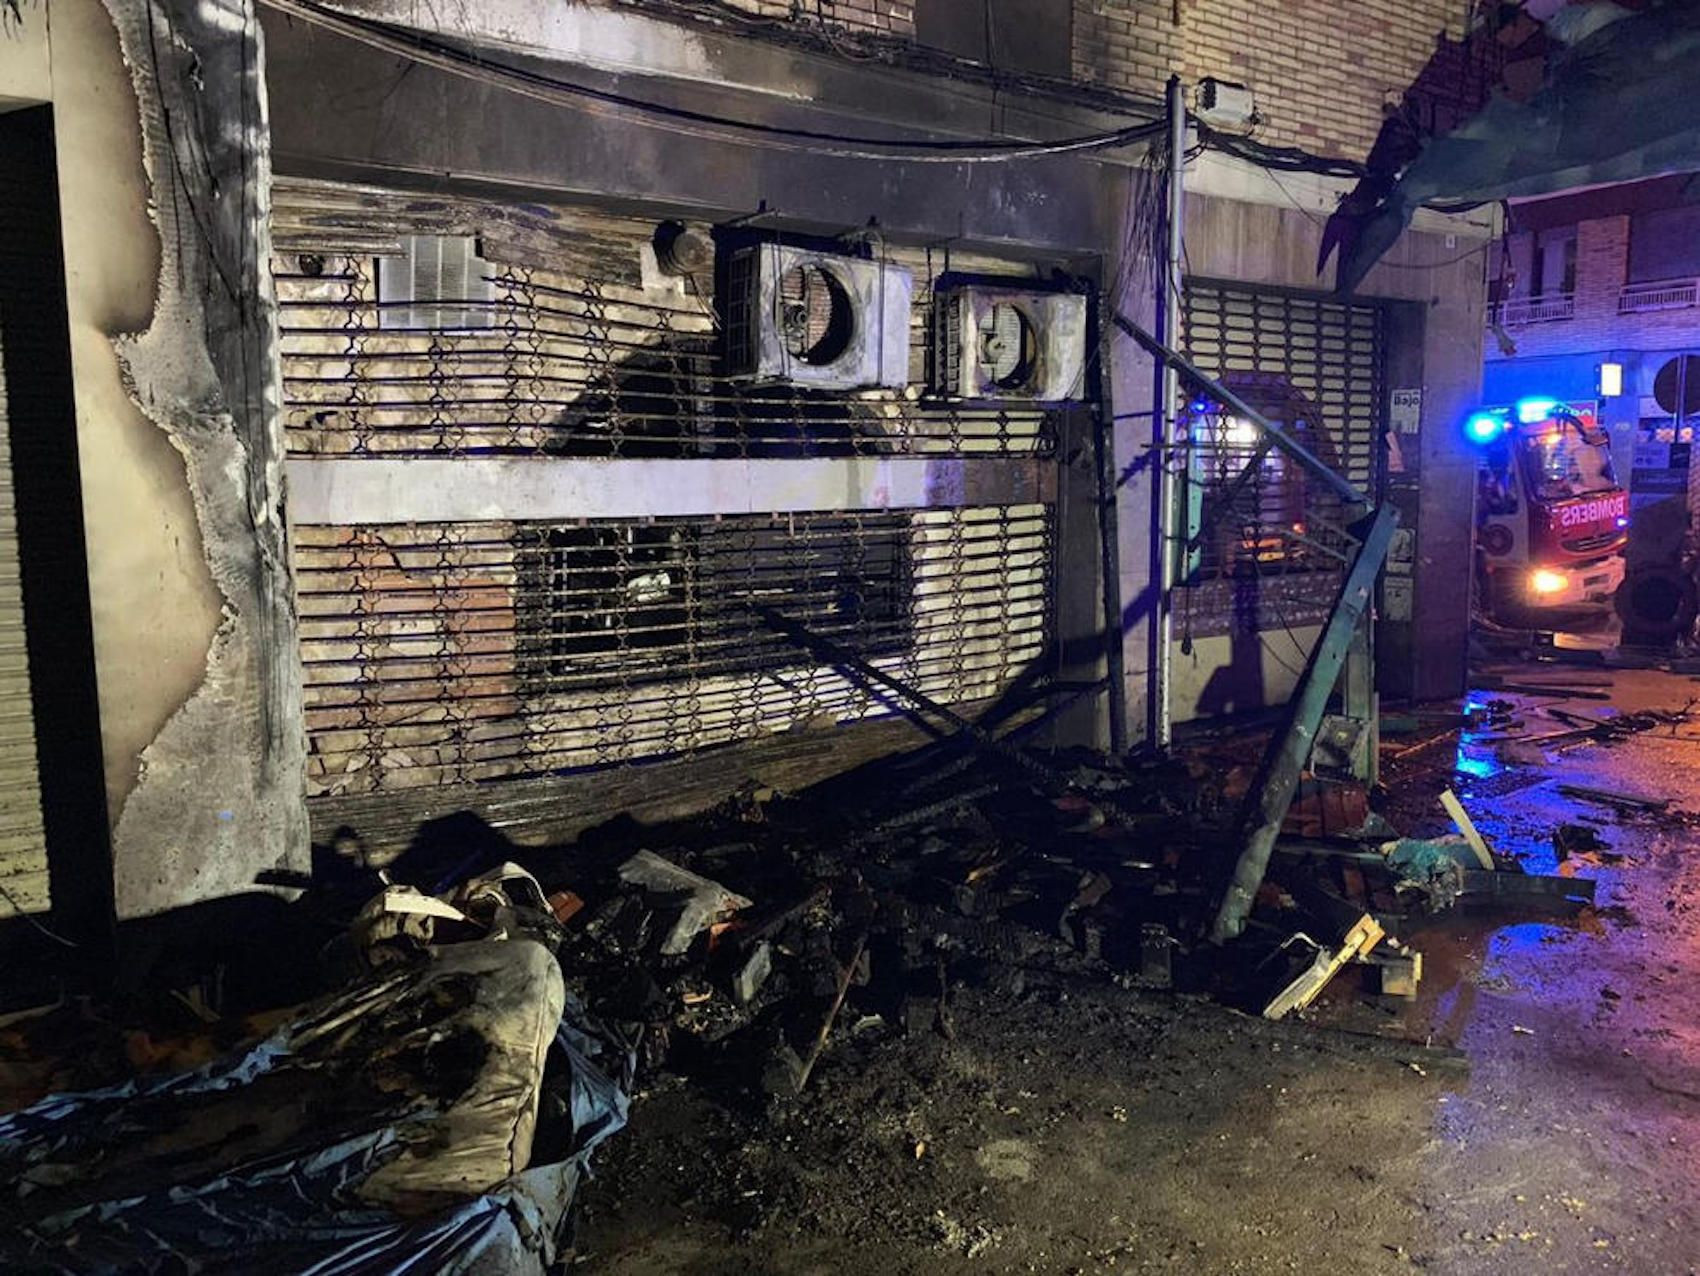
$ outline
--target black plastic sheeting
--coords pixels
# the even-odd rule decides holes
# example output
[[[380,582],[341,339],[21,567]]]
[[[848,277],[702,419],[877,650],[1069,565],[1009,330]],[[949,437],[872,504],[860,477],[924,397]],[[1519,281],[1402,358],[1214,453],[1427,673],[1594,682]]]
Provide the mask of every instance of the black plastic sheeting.
[[[372,1054],[357,1041],[329,1059],[300,1057],[298,1019],[239,1056],[189,1074],[52,1097],[0,1120],[0,1169],[13,1186],[0,1211],[0,1269],[7,1272],[310,1273],[314,1276],[542,1273],[565,1254],[570,1206],[594,1148],[625,1125],[632,1055],[569,997],[545,1059],[541,1111],[530,1166],[481,1194],[413,1215],[365,1202],[359,1189],[374,1172],[403,1154],[429,1154],[432,1118],[444,1108],[446,1095],[422,1096],[416,1088],[383,1100],[391,1073],[348,1055]]]

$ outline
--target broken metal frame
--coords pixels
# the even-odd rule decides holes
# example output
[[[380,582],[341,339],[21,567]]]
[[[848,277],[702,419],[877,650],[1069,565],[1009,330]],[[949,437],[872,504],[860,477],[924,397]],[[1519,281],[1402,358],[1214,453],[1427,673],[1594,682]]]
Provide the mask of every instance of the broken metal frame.
[[[1399,517],[1392,504],[1382,504],[1362,526],[1359,549],[1278,727],[1270,742],[1245,802],[1240,823],[1241,852],[1222,898],[1212,929],[1212,939],[1219,943],[1237,937],[1243,929],[1334,690],[1357,647],[1356,663],[1361,667],[1346,678],[1346,716],[1370,718],[1374,694],[1363,685],[1371,682],[1361,646],[1368,641],[1365,626],[1377,576],[1386,558]],[[1367,696],[1370,702],[1353,704]]]
[[[1076,787],[1067,773],[1017,747],[846,648],[774,608],[750,602],[749,608],[777,633],[802,650],[831,665],[867,690],[887,692],[896,697],[907,714],[942,738],[961,736],[981,753],[1010,764],[1063,793]],[[1127,809],[1105,794],[1094,795],[1094,804],[1128,828],[1139,828],[1149,817]],[[927,720],[927,714],[945,724],[949,732]]]
[[[1376,581],[1387,556],[1399,515],[1389,502],[1375,507],[1372,497],[1326,464],[1291,434],[1183,356],[1119,312],[1113,321],[1163,364],[1258,428],[1269,445],[1276,447],[1363,517],[1350,529],[1359,543],[1324,627],[1266,751],[1242,810],[1239,827],[1239,856],[1224,889],[1210,933],[1217,944],[1237,937],[1242,931],[1337,684],[1342,686],[1345,716],[1369,722],[1357,767],[1363,779],[1370,780],[1375,758],[1373,664],[1367,621]],[[1262,464],[1262,447],[1252,466]]]
[[[1164,344],[1123,313],[1114,314],[1115,325],[1157,358],[1164,361],[1209,397],[1224,404],[1257,428],[1278,448],[1331,490],[1348,506],[1366,507],[1373,503],[1371,497],[1320,459],[1291,433],[1251,406],[1244,398],[1215,379],[1185,356]]]

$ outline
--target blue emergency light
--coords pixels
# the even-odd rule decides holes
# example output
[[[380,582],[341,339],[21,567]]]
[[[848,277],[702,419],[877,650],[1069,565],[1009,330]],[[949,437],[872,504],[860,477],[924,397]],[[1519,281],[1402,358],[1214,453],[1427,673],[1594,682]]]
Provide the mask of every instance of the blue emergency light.
[[[1558,401],[1552,398],[1530,397],[1518,401],[1515,408],[1518,421],[1523,424],[1535,424],[1547,419],[1559,405]]]
[[[1469,416],[1464,427],[1467,438],[1473,443],[1484,446],[1496,440],[1508,427],[1508,423],[1503,415],[1495,412],[1482,411]]]

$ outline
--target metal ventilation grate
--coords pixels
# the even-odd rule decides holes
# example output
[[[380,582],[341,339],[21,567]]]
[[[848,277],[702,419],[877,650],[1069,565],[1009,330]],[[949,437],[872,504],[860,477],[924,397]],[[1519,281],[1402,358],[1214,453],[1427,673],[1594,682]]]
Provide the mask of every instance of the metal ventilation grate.
[[[402,240],[403,256],[379,259],[376,264],[379,326],[388,331],[421,331],[484,328],[491,326],[493,292],[490,266],[478,254],[477,241],[471,237],[411,235]]]

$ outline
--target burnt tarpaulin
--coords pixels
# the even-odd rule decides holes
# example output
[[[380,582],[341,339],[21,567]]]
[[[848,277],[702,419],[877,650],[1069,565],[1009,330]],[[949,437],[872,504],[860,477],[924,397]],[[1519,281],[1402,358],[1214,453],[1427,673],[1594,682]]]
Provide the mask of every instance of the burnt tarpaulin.
[[[0,1170],[14,1186],[0,1205],[0,1267],[13,1271],[309,1272],[319,1274],[542,1272],[560,1256],[569,1206],[595,1146],[625,1124],[629,1054],[567,999],[557,961],[542,944],[513,939],[451,946],[400,972],[393,969],[308,1008],[244,1054],[189,1074],[51,1097],[0,1121]]]
[[[1479,202],[1540,195],[1588,184],[1617,182],[1700,168],[1700,126],[1691,105],[1695,61],[1700,57],[1700,4],[1663,3],[1638,14],[1603,4],[1548,29],[1555,39],[1543,87],[1523,102],[1501,92],[1479,113],[1449,133],[1429,139],[1375,206],[1362,213],[1343,211],[1335,216],[1357,224],[1331,226],[1329,241],[1341,244],[1337,288],[1350,292],[1394,242],[1423,204]]]

